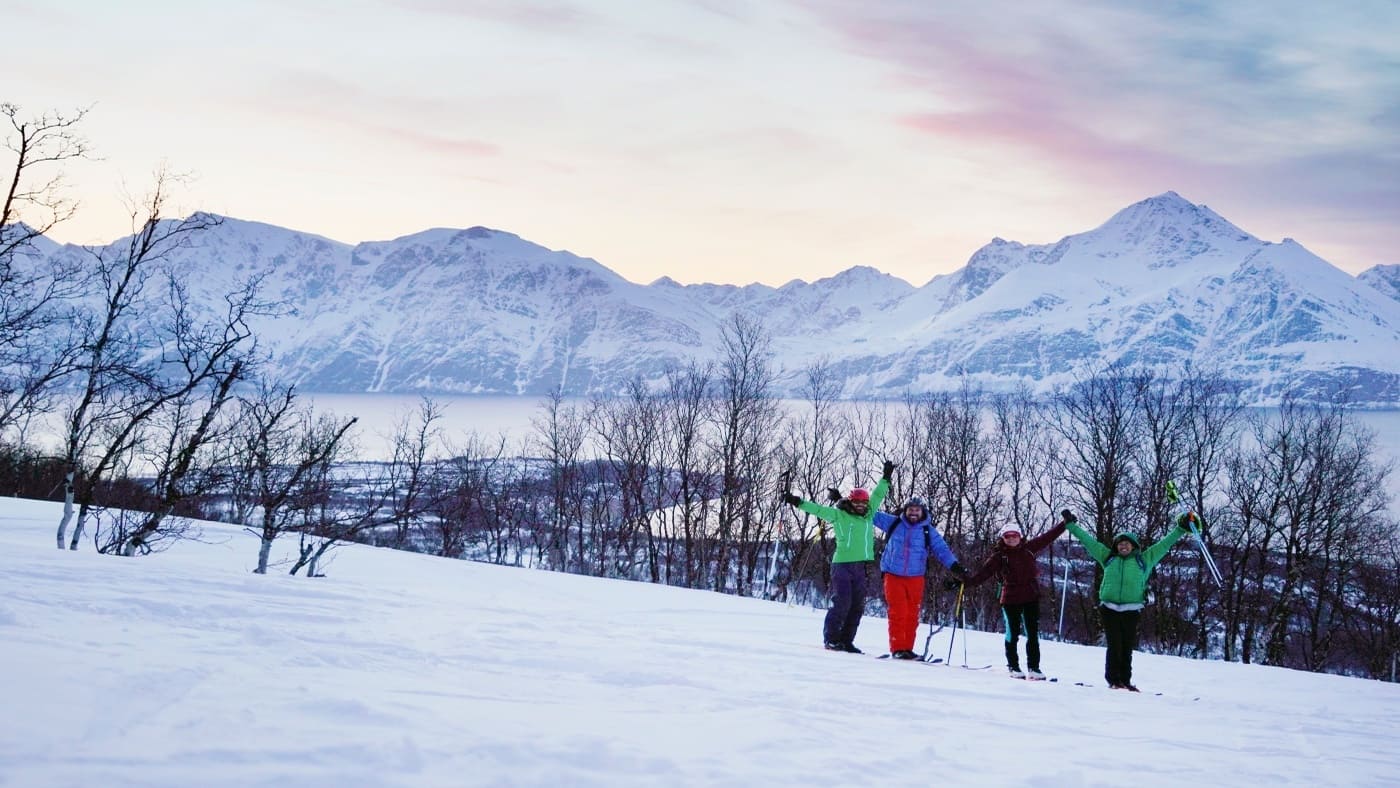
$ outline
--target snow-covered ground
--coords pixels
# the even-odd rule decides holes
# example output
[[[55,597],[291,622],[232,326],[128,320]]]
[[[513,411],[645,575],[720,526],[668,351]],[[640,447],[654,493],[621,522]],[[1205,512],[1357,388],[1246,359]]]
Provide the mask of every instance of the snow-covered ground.
[[[360,547],[345,547],[322,579],[251,575],[256,540],[233,527],[210,525],[202,542],[184,542],[162,555],[130,560],[53,548],[58,509],[51,504],[0,498],[0,786],[241,786],[994,785],[1391,786],[1400,781],[1400,685],[1271,668],[1139,654],[1134,675],[1144,694],[1074,686],[1076,680],[1101,684],[1102,649],[1046,642],[1043,667],[1059,682],[1032,684],[1007,679],[997,668],[981,671],[873,659],[885,647],[885,621],[868,617],[857,641],[868,656],[827,653],[819,647],[822,611],[710,593],[525,570]],[[974,632],[968,639],[969,665],[1000,664],[1001,636]],[[933,651],[946,653],[948,633],[935,635]]]

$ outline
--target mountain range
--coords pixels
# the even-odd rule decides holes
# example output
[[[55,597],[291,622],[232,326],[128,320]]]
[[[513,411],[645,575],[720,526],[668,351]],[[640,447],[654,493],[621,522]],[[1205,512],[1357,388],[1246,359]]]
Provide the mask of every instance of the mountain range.
[[[1249,234],[1204,206],[1168,192],[1126,207],[1092,230],[1039,246],[994,238],[957,270],[917,286],[864,265],[812,282],[796,280],[780,286],[684,285],[665,277],[646,285],[628,281],[595,260],[543,247],[504,231],[478,227],[428,230],[392,240],[348,244],[279,227],[224,217],[217,226],[197,234],[171,258],[213,303],[234,281],[262,275],[264,296],[287,305],[286,313],[253,326],[273,358],[273,376],[314,392],[437,392],[538,395],[560,386],[569,396],[615,392],[632,375],[657,381],[669,366],[718,356],[722,326],[738,312],[757,318],[766,327],[780,369],[781,393],[796,394],[806,364],[825,359],[845,398],[884,398],[959,387],[965,380],[994,391],[1025,383],[1042,393],[1106,364],[1150,365],[1171,372],[1189,365],[1220,370],[1243,385],[1251,402],[1267,405],[1287,392],[1322,399],[1343,391],[1353,402],[1381,407],[1400,406],[1400,265],[1378,266],[1354,278],[1289,239],[1271,243]]]

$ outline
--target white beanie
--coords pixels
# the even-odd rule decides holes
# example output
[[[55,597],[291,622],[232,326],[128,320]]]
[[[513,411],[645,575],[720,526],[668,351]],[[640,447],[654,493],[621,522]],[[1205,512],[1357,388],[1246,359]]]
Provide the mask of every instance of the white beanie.
[[[1022,530],[1016,525],[1013,524],[1007,525],[1000,530],[1000,536],[1004,536],[1013,533],[1019,536],[1022,536]]]

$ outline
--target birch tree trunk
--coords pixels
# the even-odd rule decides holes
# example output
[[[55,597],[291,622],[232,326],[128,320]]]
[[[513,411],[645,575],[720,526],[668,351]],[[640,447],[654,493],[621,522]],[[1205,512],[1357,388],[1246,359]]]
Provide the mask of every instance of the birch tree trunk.
[[[62,550],[65,546],[66,529],[74,517],[74,483],[75,471],[70,469],[65,476],[63,515],[58,527],[56,537],[57,549]]]

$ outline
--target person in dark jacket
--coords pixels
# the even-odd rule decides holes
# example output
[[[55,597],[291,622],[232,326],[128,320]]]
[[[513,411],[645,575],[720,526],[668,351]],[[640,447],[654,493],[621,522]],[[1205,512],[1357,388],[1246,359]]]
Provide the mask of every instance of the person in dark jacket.
[[[1082,543],[1093,559],[1103,567],[1103,578],[1099,588],[1100,612],[1102,617],[1106,642],[1105,679],[1111,689],[1139,690],[1132,682],[1132,654],[1136,647],[1141,610],[1145,606],[1148,582],[1152,572],[1170,548],[1188,532],[1188,522],[1200,522],[1194,513],[1187,512],[1178,519],[1172,531],[1148,548],[1142,549],[1138,536],[1131,532],[1120,532],[1113,537],[1111,549],[1079,525],[1073,514],[1068,509],[1061,512],[1071,534]]]
[[[832,524],[836,547],[832,560],[831,582],[832,602],[824,621],[824,645],[827,650],[863,653],[853,643],[864,611],[868,565],[874,560],[874,535],[873,522],[876,512],[887,495],[894,466],[891,461],[885,461],[881,480],[872,493],[862,488],[855,489],[834,508],[805,500],[785,489],[781,497],[784,502]]]
[[[965,571],[943,539],[932,526],[931,515],[922,498],[910,497],[896,515],[877,511],[873,525],[885,532],[885,543],[880,562],[883,580],[883,588],[888,608],[888,624],[890,656],[897,659],[917,659],[913,647],[921,614],[928,560],[931,553],[957,578],[965,577]]]
[[[1024,540],[1020,528],[1014,524],[1004,527],[992,552],[978,570],[965,579],[966,586],[975,586],[995,576],[1001,583],[1000,601],[1005,627],[1005,652],[1009,674],[1013,677],[1043,680],[1046,676],[1041,672],[1038,630],[1040,592],[1036,554],[1047,547],[1066,530],[1067,522],[1063,519],[1054,527],[1030,540]],[[1026,673],[1021,672],[1018,654],[1018,640],[1023,631],[1026,637]]]

